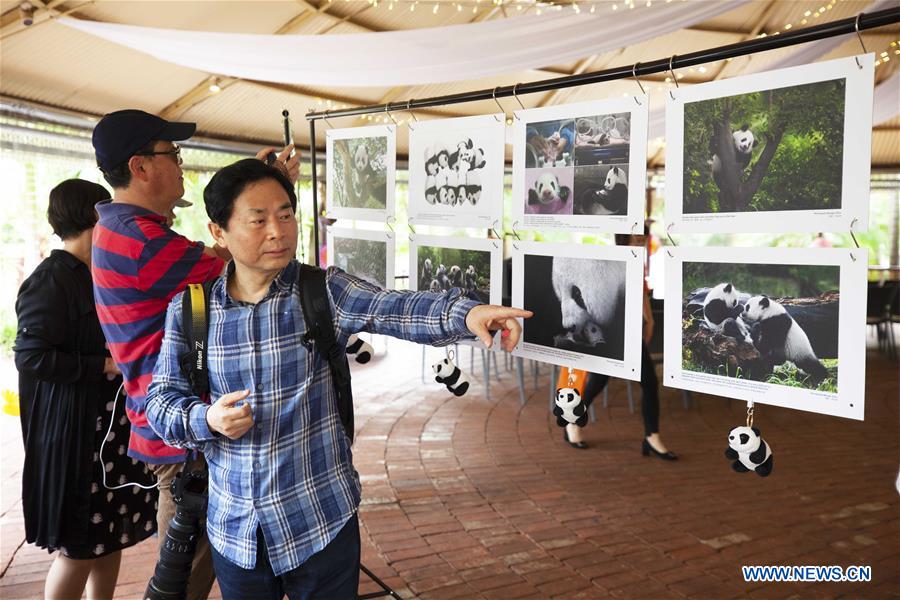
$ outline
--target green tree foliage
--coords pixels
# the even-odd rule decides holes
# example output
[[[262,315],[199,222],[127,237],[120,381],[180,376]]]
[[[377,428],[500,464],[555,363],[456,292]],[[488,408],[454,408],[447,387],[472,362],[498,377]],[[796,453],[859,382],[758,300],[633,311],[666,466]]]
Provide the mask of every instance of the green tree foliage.
[[[828,265],[774,265],[742,264],[738,268],[728,263],[685,262],[682,266],[683,293],[685,296],[697,288],[711,287],[724,282],[731,282],[741,291],[756,295],[766,295],[773,298],[796,297],[815,297],[826,291],[834,291],[839,289],[840,267]]]
[[[476,292],[484,303],[489,301],[491,268],[491,253],[487,251],[448,248],[433,246],[420,246],[417,254],[418,266],[416,276],[419,290],[428,290],[430,283],[423,276],[424,263],[426,259],[431,259],[433,273],[437,271],[438,265],[443,264],[448,270],[454,265],[459,267],[464,274],[469,265],[474,266],[476,273]]]
[[[684,112],[684,213],[701,213],[725,211],[761,211],[839,209],[841,205],[845,94],[846,80],[840,79],[695,102],[686,104]],[[715,147],[716,127],[727,128],[727,134],[748,124],[758,142],[749,166],[740,177],[746,196],[734,209],[723,205],[721,191],[713,179],[710,164]],[[774,155],[766,156],[766,146],[775,146]]]
[[[382,242],[360,239],[361,240],[335,237],[334,242],[335,265],[351,274],[374,283],[382,287],[386,287],[386,260],[387,244]]]

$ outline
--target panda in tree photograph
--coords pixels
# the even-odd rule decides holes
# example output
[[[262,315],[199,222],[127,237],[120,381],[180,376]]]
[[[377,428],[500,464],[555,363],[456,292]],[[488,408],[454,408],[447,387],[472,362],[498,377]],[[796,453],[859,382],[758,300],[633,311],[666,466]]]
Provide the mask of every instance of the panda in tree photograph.
[[[837,392],[839,289],[840,267],[827,265],[778,265],[744,264],[738,269],[727,263],[684,262],[682,268],[684,297],[682,315],[682,369],[808,389]]]
[[[563,167],[557,168],[527,169],[525,173],[525,182],[527,198],[525,198],[525,214],[560,215],[573,215],[573,205],[574,169]]]
[[[574,192],[573,215],[626,215],[628,206],[628,174],[625,166],[613,165],[599,166],[579,166],[574,169]]]
[[[524,259],[524,307],[534,312],[534,316],[523,323],[523,340],[529,343],[572,351],[593,356],[622,360],[624,356],[626,262],[617,260],[587,259],[525,254]]]
[[[333,198],[335,207],[350,208],[384,209],[387,205],[387,169],[386,162],[388,143],[387,137],[379,136],[334,140],[332,149],[333,171],[331,175],[331,184],[333,188]]]
[[[683,214],[689,214],[841,209],[846,81],[845,78],[684,103]]]
[[[417,289],[438,292],[444,292],[454,288],[463,288],[470,298],[486,303],[490,303],[491,259],[491,253],[488,251],[420,245],[417,251]]]

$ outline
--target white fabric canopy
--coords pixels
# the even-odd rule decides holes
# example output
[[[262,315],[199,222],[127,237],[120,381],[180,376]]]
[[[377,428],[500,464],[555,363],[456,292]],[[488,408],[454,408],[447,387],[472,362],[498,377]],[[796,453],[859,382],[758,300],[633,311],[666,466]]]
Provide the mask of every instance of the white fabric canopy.
[[[311,86],[378,87],[437,83],[484,78],[569,62],[595,54],[600,54],[670,33],[730,11],[749,0],[695,0],[675,3],[658,3],[650,8],[604,12],[603,16],[565,11],[434,28],[371,33],[323,35],[261,35],[172,30],[62,18],[58,22],[173,63],[209,73],[254,80]]]
[[[834,37],[792,47],[794,51],[775,62],[765,65],[765,70],[769,71],[814,62],[846,42],[847,36]],[[888,120],[900,114],[900,92],[897,73],[889,79],[876,87],[874,93],[874,105],[873,126]],[[665,105],[654,107],[650,114],[649,135],[651,139],[665,136]],[[864,8],[862,12],[873,12],[893,6],[897,0],[877,0]],[[739,75],[747,75],[760,71],[752,62]]]

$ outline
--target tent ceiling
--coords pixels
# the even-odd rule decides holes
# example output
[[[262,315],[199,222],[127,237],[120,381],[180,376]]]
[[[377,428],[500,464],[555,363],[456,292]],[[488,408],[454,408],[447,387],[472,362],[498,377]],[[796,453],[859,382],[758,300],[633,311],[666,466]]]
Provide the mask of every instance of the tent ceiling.
[[[740,41],[799,22],[807,10],[814,11],[826,2],[764,0],[748,3],[694,27],[602,55],[589,56],[570,64],[554,65],[485,80],[390,88],[311,88],[221,78],[222,92],[212,94],[208,89],[216,74],[180,67],[61,25],[47,16],[65,13],[81,19],[163,28],[228,32],[323,35],[433,27],[502,18],[537,10],[529,5],[517,12],[514,0],[498,6],[489,1],[423,0],[413,12],[407,0],[399,0],[392,11],[387,8],[391,0],[382,0],[375,6],[363,0],[199,1],[31,0],[38,8],[33,26],[24,28],[18,16],[19,0],[0,0],[0,91],[4,96],[93,116],[126,107],[137,107],[173,118],[196,121],[203,136],[265,143],[280,139],[280,111],[287,107],[294,117],[294,133],[298,144],[308,144],[308,129],[302,115],[311,108],[373,104],[442,95],[608,68]],[[526,107],[622,96],[637,91],[635,82],[619,81],[520,97]],[[681,72],[681,86],[740,74],[752,63],[754,70],[761,70],[791,51],[784,49],[708,65],[705,74],[695,70]],[[873,143],[873,165],[900,166],[900,130],[896,119],[876,127]],[[497,112],[496,104],[489,101],[429,109],[416,114],[422,119]],[[893,26],[864,33],[868,50],[879,52],[900,38],[900,27]],[[849,17],[870,5],[867,0],[840,0],[820,19],[832,20]],[[858,40],[848,35],[845,41],[821,60],[858,54]],[[651,102],[663,102],[664,76],[644,78],[651,89]],[[900,56],[876,70],[876,82],[886,80],[896,69]],[[369,124],[364,118],[346,118],[331,124],[342,127]],[[405,128],[399,128],[398,153],[406,153]],[[662,153],[650,150],[652,166],[662,163]],[[611,9],[612,1],[597,0],[598,12]],[[502,100],[507,113],[518,107],[513,99]],[[409,119],[402,112],[396,119]]]

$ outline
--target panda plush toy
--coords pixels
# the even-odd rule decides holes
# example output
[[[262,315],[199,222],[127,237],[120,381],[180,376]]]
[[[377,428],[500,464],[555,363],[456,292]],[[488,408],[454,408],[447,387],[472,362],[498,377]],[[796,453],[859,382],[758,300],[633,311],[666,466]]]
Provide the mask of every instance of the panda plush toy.
[[[436,382],[445,384],[450,392],[457,396],[461,396],[465,394],[469,387],[469,382],[463,372],[452,362],[449,359],[445,358],[433,365],[433,369],[435,373],[435,378]]]
[[[754,471],[760,476],[765,477],[771,473],[773,465],[773,457],[771,449],[762,437],[759,430],[754,427],[740,426],[731,430],[728,437],[729,446],[725,452],[725,457],[733,461],[732,466],[733,470],[740,473]]]
[[[558,388],[555,403],[552,413],[557,417],[557,423],[560,427],[564,427],[569,424],[575,424],[582,428],[587,424],[588,418],[588,411],[578,390],[571,388]]]
[[[346,347],[346,353],[349,355],[354,355],[357,363],[364,364],[370,360],[374,352],[373,347],[355,334],[349,337],[347,346]]]

